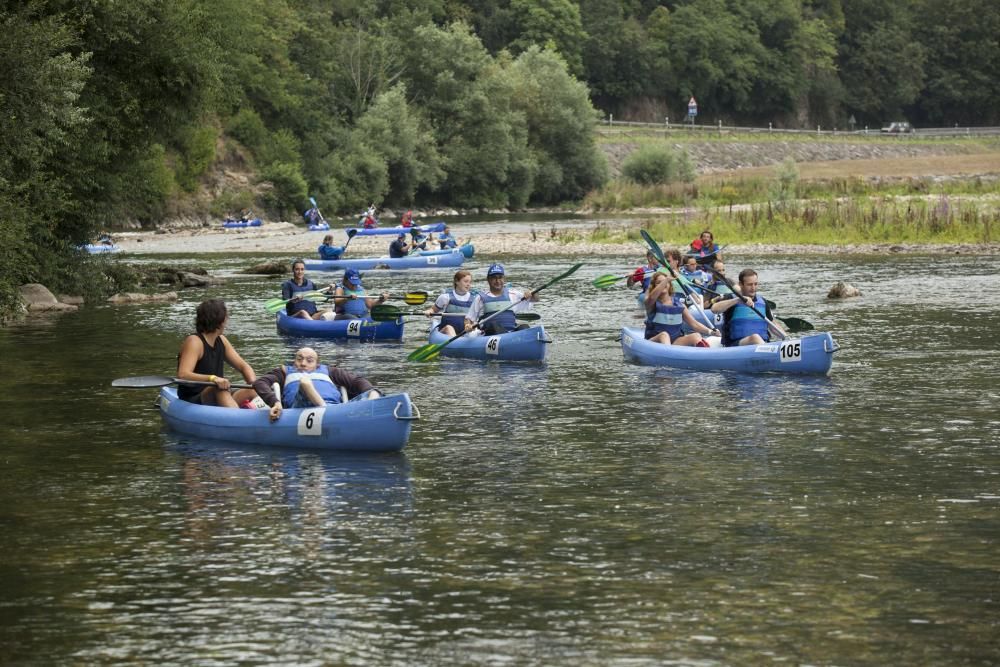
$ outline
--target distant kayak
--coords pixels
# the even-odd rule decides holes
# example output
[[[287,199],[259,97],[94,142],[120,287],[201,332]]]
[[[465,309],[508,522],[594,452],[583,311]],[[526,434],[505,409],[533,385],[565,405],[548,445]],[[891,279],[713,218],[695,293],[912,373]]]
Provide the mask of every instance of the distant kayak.
[[[326,231],[330,229],[330,226],[326,221],[318,223],[313,223],[308,225],[308,231]]]
[[[349,235],[351,229],[354,229],[357,235],[365,236],[378,235],[391,235],[408,234],[414,230],[424,233],[437,233],[443,231],[444,227],[446,226],[444,222],[438,222],[436,223],[406,227],[401,226],[368,228],[358,227],[348,228],[345,230]]]
[[[448,268],[461,266],[465,258],[462,252],[452,251],[445,254],[419,255],[409,255],[405,257],[395,258],[388,257],[327,260],[305,260],[306,270],[327,271],[336,271],[351,268],[362,270],[384,269],[392,270],[428,268]]]
[[[78,246],[80,249],[92,254],[115,253],[122,252],[123,250],[120,246],[116,245],[99,243],[100,244],[89,244]]]
[[[433,250],[419,251],[413,254],[424,256],[431,255],[443,255],[455,252],[459,252],[467,259],[471,259],[474,254],[474,246],[470,241],[457,248]]]
[[[262,220],[259,218],[255,218],[251,220],[224,220],[221,226],[226,229],[235,229],[253,227],[258,227],[262,225]]]
[[[404,324],[402,318],[390,321],[376,322],[370,318],[331,320],[315,320],[289,316],[284,312],[278,312],[276,316],[276,326],[279,334],[293,336],[366,341],[387,340],[398,341],[403,339]]]

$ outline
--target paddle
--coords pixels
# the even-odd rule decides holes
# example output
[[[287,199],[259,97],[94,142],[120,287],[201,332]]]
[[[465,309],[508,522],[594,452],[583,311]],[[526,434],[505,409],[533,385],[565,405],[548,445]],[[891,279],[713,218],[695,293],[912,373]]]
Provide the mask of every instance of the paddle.
[[[435,344],[431,343],[421,346],[408,355],[407,360],[420,362],[429,361],[439,356],[440,350],[464,335],[471,330],[464,330],[443,343]],[[532,295],[564,279],[577,271],[583,264],[578,262],[566,271],[539,287],[531,290]],[[487,317],[479,321],[478,327],[500,314],[516,306],[515,302],[493,313]]]
[[[602,289],[613,286],[616,282],[630,278],[635,275],[635,272],[621,276],[617,276],[613,274],[605,274],[595,279],[592,284],[597,288]],[[655,273],[657,269],[647,269],[649,268],[643,270],[644,275],[648,273]]]
[[[177,378],[166,376],[132,376],[134,377],[119,378],[112,381],[111,386],[121,388],[153,388],[166,386],[174,384],[180,384],[196,386],[214,386],[216,383],[205,381],[184,380]],[[230,388],[251,388],[251,385],[245,384],[239,384],[230,382]]]
[[[335,296],[331,295],[329,291],[311,291],[299,293],[295,296],[310,300],[323,298],[325,300],[344,300],[358,298],[351,295]],[[425,303],[431,295],[425,291],[406,292],[402,298],[407,305],[420,305]],[[265,302],[265,307],[269,313],[274,314],[282,310],[287,303],[295,298],[286,300],[279,298],[271,299]]]
[[[774,315],[775,319],[783,323],[791,334],[800,332],[814,330],[814,326],[809,322],[801,318],[792,317],[786,318]],[[698,284],[693,284],[693,289],[718,296],[726,296],[725,294]],[[777,308],[775,302],[768,299],[764,299],[766,306],[773,311]],[[716,271],[712,270],[713,274]]]
[[[685,282],[667,261],[658,244],[645,229],[641,229],[640,233],[649,248],[653,253],[658,262],[669,271],[670,275],[679,283],[686,296],[690,299],[701,314],[703,322],[710,322],[714,321],[714,315],[711,317],[707,315],[702,307],[698,303],[693,300],[692,294]]]
[[[760,312],[754,307],[750,307],[750,310],[766,322],[769,330],[774,331],[782,340],[787,339],[787,335],[773,322],[766,317],[766,314]],[[713,274],[722,280],[739,299],[743,299],[742,293],[737,291],[736,287],[728,277],[714,269],[710,269]]]
[[[358,231],[356,228],[348,228],[346,231],[348,239],[342,249],[342,255],[346,251],[347,247],[353,238],[357,235]]]
[[[407,316],[434,317],[442,314],[428,314],[423,311],[411,311],[403,310],[391,304],[380,304],[373,307],[370,315],[373,320],[378,321],[395,321],[397,318]],[[537,313],[528,312],[514,314],[516,318],[523,321],[537,321],[541,319],[541,315]]]

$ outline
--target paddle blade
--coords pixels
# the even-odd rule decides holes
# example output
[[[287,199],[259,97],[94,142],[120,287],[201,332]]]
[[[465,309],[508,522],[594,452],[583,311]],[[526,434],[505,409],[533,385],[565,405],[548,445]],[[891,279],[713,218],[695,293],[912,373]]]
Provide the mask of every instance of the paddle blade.
[[[115,379],[111,383],[111,387],[126,388],[151,388],[167,386],[175,383],[175,379],[167,376],[135,376]]]
[[[412,352],[407,357],[407,361],[418,362],[424,362],[429,361],[435,358],[439,355],[439,351],[443,345],[433,343],[429,343],[418,348]]]
[[[778,318],[786,327],[790,333],[796,333],[814,330],[814,326],[809,322],[803,319],[794,317],[787,318]]]
[[[627,277],[625,276],[617,276],[608,274],[596,278],[593,282],[594,287],[601,289],[610,287],[620,280]]]
[[[271,299],[265,302],[264,306],[268,313],[273,314],[277,313],[279,311],[284,309],[286,303],[283,299],[277,298],[275,299]]]
[[[407,292],[403,298],[404,302],[408,305],[420,305],[426,303],[429,297],[428,292]]]
[[[537,321],[541,319],[541,315],[539,313],[529,312],[521,312],[515,314],[516,319],[522,321]]]
[[[372,307],[370,315],[372,319],[377,322],[388,321],[394,321],[404,314],[400,309],[389,304],[380,304]]]

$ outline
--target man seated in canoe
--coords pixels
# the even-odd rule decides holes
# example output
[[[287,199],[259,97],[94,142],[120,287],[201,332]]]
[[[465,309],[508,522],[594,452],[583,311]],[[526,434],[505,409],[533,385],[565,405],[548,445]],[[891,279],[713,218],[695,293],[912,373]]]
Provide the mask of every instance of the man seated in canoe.
[[[713,233],[709,230],[704,230],[697,239],[691,242],[690,247],[691,254],[695,256],[698,264],[707,265],[715,259],[721,258],[720,252],[720,246],[715,243]]]
[[[397,258],[406,257],[409,253],[410,248],[406,241],[406,233],[400,233],[395,241],[391,242],[389,246],[389,258]]]
[[[457,240],[450,232],[450,227],[446,224],[442,231],[437,237],[437,241],[441,249],[453,249],[457,247]]]
[[[319,256],[321,260],[339,260],[346,249],[344,246],[334,246],[333,241],[333,236],[329,234],[324,237],[322,244],[318,248]]]
[[[334,293],[336,319],[355,319],[368,317],[372,306],[383,303],[388,299],[388,293],[383,292],[379,297],[367,297],[361,283],[361,276],[357,269],[350,268],[345,271],[342,283],[336,286]]]
[[[241,373],[247,383],[252,383],[257,379],[252,366],[239,355],[223,334],[228,320],[228,313],[225,303],[220,299],[209,299],[201,303],[196,309],[196,333],[188,335],[184,340],[178,356],[177,379],[213,383],[206,387],[179,384],[177,392],[180,400],[203,405],[236,408],[245,401],[252,400],[256,393],[251,389],[243,389],[231,393],[230,381],[223,376],[224,361]]]
[[[758,274],[752,269],[745,269],[740,272],[738,285],[742,296],[732,294],[718,300],[712,307],[713,312],[725,314],[722,328],[723,346],[759,345],[770,340],[770,335],[773,330],[782,338],[784,332],[773,320],[773,316],[764,298],[758,293],[759,279]]]
[[[686,255],[683,258],[679,274],[690,282],[696,285],[706,285],[710,280],[709,274],[702,270],[697,261],[696,257],[692,255]]]
[[[719,332],[694,318],[686,306],[683,297],[674,293],[674,283],[667,274],[655,273],[651,280],[644,302],[647,315],[645,325],[645,340],[670,345],[689,346],[702,345],[702,335],[709,336]],[[691,329],[692,333],[685,334],[682,327],[686,324]]]
[[[313,348],[303,347],[296,351],[293,363],[278,367],[256,379],[252,384],[259,396],[270,409],[270,421],[276,421],[280,416],[284,407],[293,408],[308,408],[342,403],[343,399],[339,388],[344,387],[349,400],[365,398],[377,398],[380,394],[367,379],[342,369],[319,364],[319,355]],[[273,388],[276,384],[279,390],[277,396]]]
[[[466,318],[476,293],[471,290],[472,278],[471,272],[463,269],[456,272],[453,278],[453,288],[446,290],[439,296],[431,307],[424,312],[429,316],[441,314],[441,318],[438,327],[441,332],[448,336],[454,336],[459,331],[464,329],[466,325]]]
[[[474,298],[467,317],[467,326],[477,326],[479,321],[513,304],[515,306],[499,314],[480,327],[485,335],[496,335],[516,330],[528,328],[527,324],[517,324],[515,313],[530,310],[532,302],[538,302],[538,297],[529,290],[522,291],[506,286],[504,267],[496,262],[490,266],[487,273],[488,291],[478,293]]]
[[[317,320],[326,318],[331,320],[332,316],[327,317],[327,311],[320,311],[315,302],[296,295],[301,293],[317,291],[316,285],[305,276],[305,265],[303,259],[296,259],[292,265],[293,277],[282,284],[282,299],[286,300],[286,314],[292,317]]]

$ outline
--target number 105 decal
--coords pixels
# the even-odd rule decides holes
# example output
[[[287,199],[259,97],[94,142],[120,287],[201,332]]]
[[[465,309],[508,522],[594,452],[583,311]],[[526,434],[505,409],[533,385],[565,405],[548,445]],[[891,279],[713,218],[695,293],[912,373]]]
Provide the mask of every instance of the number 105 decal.
[[[800,340],[782,341],[779,352],[779,358],[782,363],[789,362],[800,361],[802,353]]]

